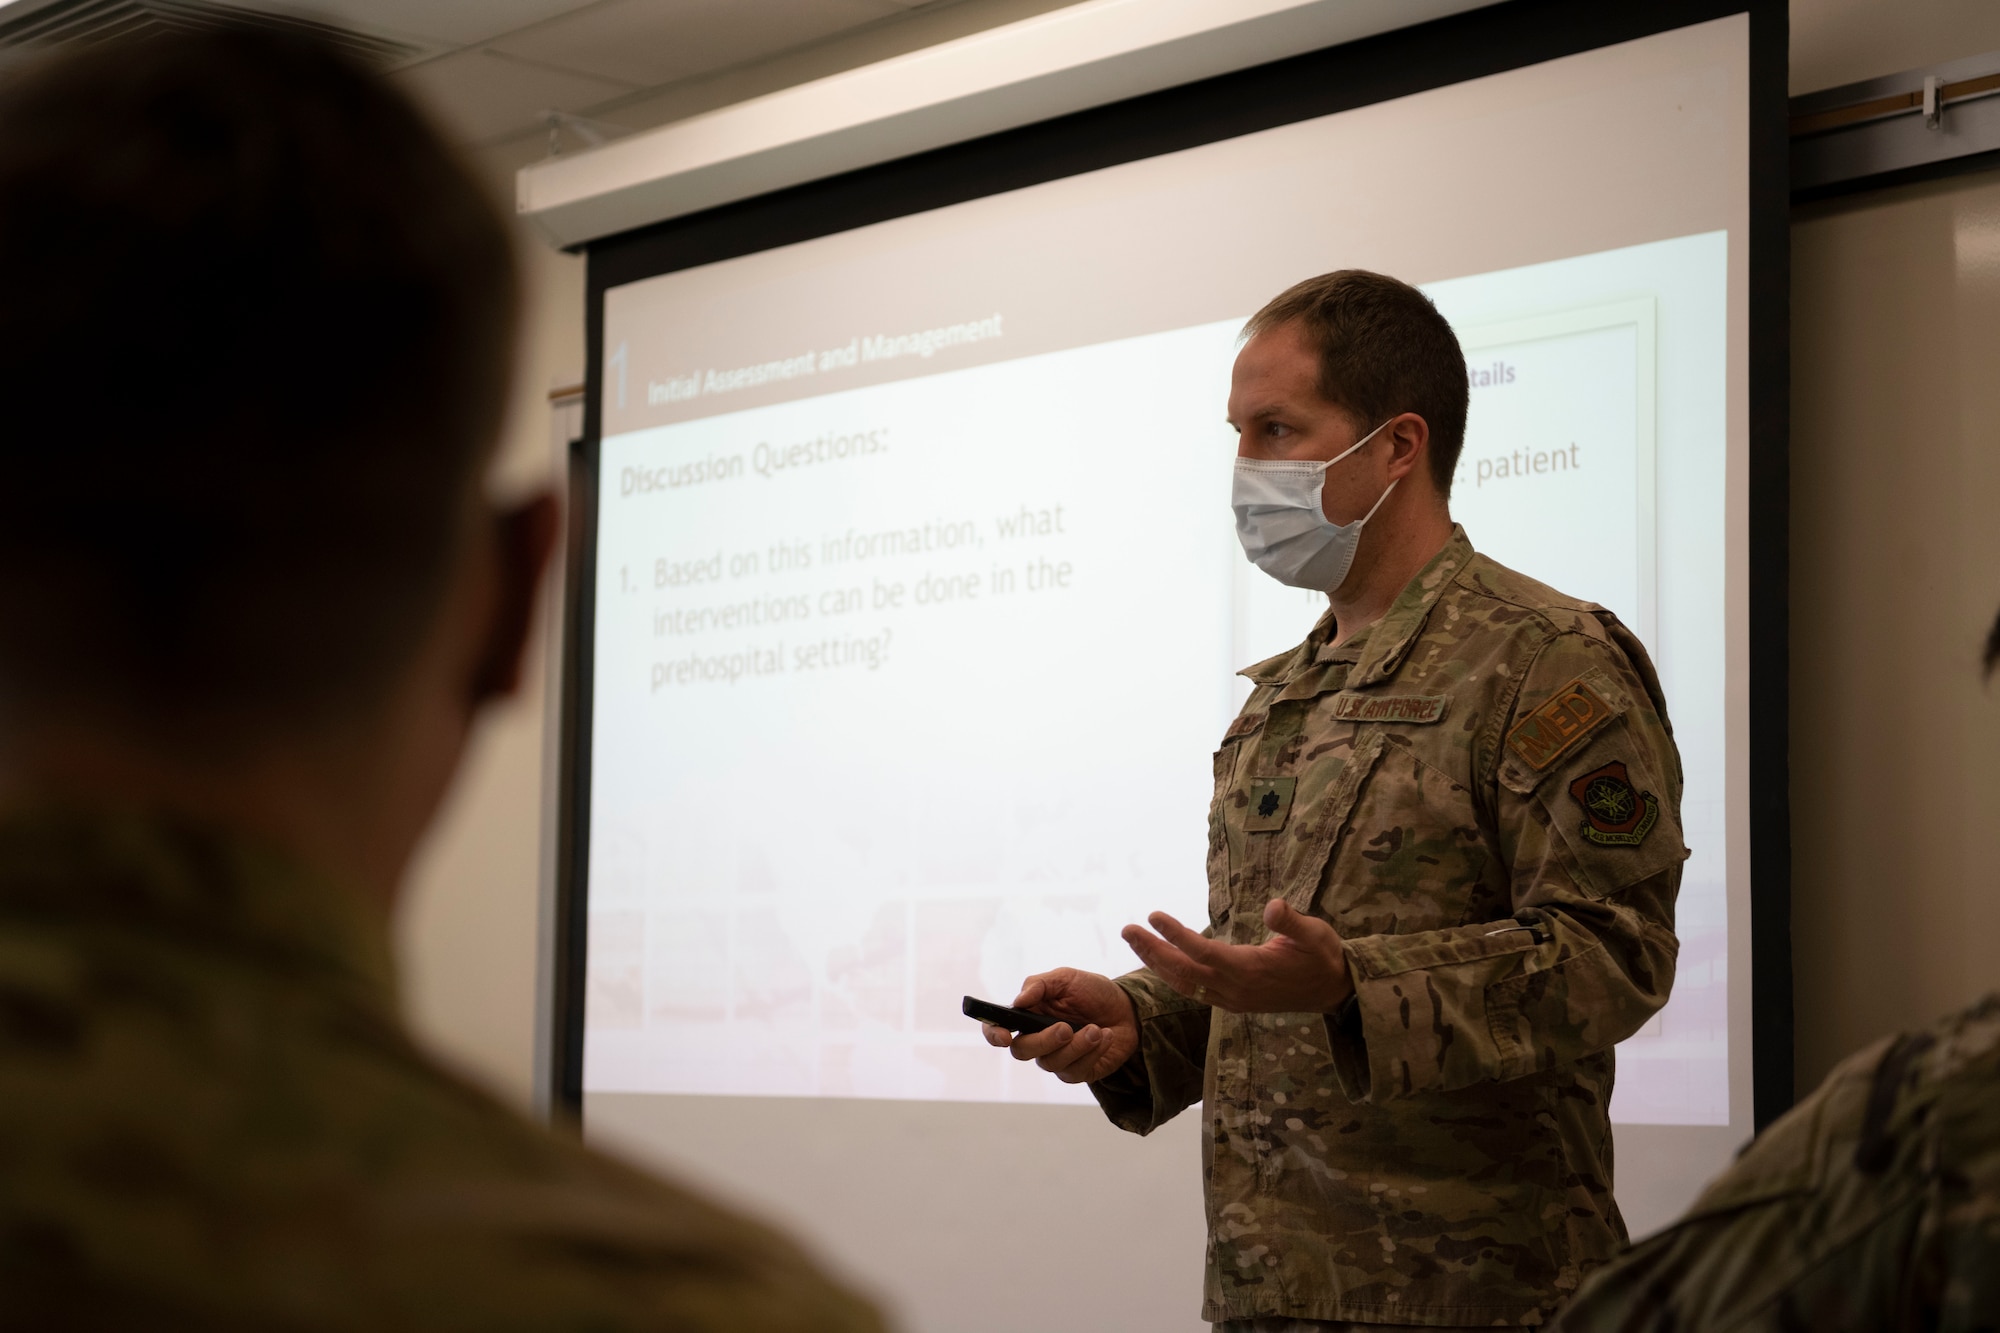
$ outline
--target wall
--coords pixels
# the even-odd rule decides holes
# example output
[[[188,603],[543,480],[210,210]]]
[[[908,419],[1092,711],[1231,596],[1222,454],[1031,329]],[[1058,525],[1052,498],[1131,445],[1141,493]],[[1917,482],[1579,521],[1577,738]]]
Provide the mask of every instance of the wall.
[[[2000,984],[2000,871],[2000,704],[1980,682],[1977,655],[2000,598],[2000,549],[1992,513],[2000,488],[2000,174],[1981,174],[1810,206],[1795,213],[1793,235],[1792,737],[1793,885],[1797,1087],[1809,1090],[1842,1055],[1886,1033],[1926,1021]],[[1792,92],[1804,92],[2000,49],[2000,6],[1984,0],[1792,0]]]
[[[1792,28],[1790,92],[1797,95],[2000,49],[2000,5],[1990,0],[1791,0],[1789,8]]]
[[[1887,1032],[1921,1022],[2000,984],[2000,699],[1981,685],[1977,662],[2000,596],[2000,172],[1884,192],[1802,210],[1794,219],[1793,634],[1794,934],[1799,1088],[1810,1088],[1842,1053]]]

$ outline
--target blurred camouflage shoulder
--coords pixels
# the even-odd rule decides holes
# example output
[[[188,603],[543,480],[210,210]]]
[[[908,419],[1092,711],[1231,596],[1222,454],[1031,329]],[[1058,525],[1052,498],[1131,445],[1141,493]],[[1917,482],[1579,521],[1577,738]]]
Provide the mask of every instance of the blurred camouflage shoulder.
[[[1591,1279],[1556,1323],[1569,1333],[1701,1329],[1990,1329],[2000,1323],[2000,996],[1992,996],[1930,1027],[1877,1043],[1842,1062],[1812,1095],[1764,1131],[1674,1226],[1634,1247]]]
[[[880,1318],[774,1231],[534,1123],[441,1066],[408,1038],[396,1008],[384,912],[274,856],[225,836],[147,818],[0,818],[0,1329],[82,1328],[344,1330],[670,1330],[874,1333]]]

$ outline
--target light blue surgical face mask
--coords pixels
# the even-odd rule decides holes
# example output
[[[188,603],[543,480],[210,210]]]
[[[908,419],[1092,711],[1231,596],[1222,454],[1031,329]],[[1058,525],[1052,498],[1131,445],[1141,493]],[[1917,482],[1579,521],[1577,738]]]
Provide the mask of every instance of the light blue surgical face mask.
[[[1236,459],[1232,503],[1239,538],[1248,558],[1268,575],[1289,586],[1328,592],[1338,589],[1351,568],[1363,528],[1397,484],[1394,480],[1362,519],[1338,525],[1325,518],[1322,497],[1326,471],[1370,442],[1388,424],[1386,420],[1338,457],[1324,462]]]

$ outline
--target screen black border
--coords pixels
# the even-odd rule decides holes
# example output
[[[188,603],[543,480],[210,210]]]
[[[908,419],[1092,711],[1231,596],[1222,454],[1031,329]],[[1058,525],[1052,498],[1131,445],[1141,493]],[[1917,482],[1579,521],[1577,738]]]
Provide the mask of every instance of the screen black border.
[[[1788,15],[1782,0],[1665,0],[1620,5],[1591,0],[1510,1],[842,174],[593,242],[587,248],[585,430],[571,450],[562,678],[555,963],[549,1071],[551,1104],[559,1116],[580,1118],[587,931],[589,778],[597,491],[605,293],[612,287],[1002,192],[1360,107],[1740,13],[1750,15],[1749,202],[1749,791],[1754,1117],[1759,1129],[1791,1105],[1794,1096],[1788,751],[1789,345]]]

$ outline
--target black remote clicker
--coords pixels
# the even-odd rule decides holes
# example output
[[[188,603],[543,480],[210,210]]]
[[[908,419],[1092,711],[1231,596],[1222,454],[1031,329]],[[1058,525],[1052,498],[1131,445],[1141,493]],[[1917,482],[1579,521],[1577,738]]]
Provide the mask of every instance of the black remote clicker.
[[[1060,1023],[1069,1023],[1074,1033],[1086,1024],[1071,1019],[1054,1017],[1025,1010],[1003,1006],[967,995],[963,998],[962,1011],[966,1016],[1004,1028],[1011,1032],[1028,1034],[1041,1032]]]

